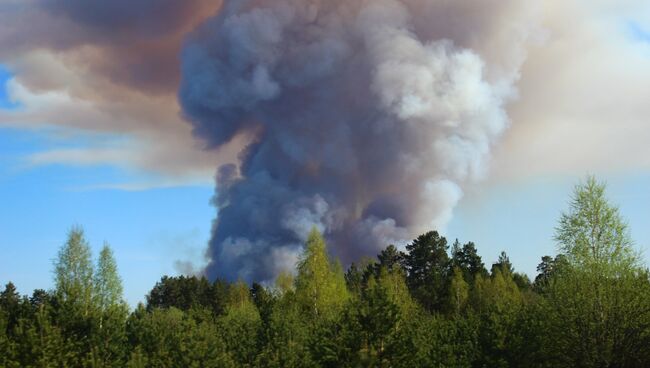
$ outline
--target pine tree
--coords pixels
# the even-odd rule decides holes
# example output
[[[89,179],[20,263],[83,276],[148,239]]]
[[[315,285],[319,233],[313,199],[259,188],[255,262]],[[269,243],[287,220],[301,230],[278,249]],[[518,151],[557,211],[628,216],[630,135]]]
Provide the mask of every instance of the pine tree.
[[[448,290],[449,264],[449,258],[447,252],[447,241],[434,230],[425,234],[421,235],[411,243],[406,246],[407,253],[404,257],[404,261],[407,273],[407,283],[412,294],[428,311],[441,310],[446,300],[446,295]]]
[[[464,277],[467,282],[471,282],[478,273],[485,277],[487,274],[483,261],[477,251],[475,244],[471,242],[466,243],[461,247],[460,243],[457,239],[452,246],[452,256],[451,263],[452,267],[459,267],[463,272]]]

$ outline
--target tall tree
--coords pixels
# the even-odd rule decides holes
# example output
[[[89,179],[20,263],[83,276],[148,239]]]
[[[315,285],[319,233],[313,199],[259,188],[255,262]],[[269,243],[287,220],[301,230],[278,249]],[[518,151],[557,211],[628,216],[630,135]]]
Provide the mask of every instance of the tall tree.
[[[562,213],[556,233],[559,248],[566,258],[567,266],[561,268],[558,277],[551,277],[548,295],[549,305],[548,312],[553,338],[548,341],[551,350],[558,359],[564,359],[566,364],[573,366],[592,367],[609,367],[646,366],[650,364],[650,355],[647,348],[650,344],[650,285],[647,272],[641,268],[638,253],[634,250],[626,223],[620,216],[618,208],[609,203],[605,195],[605,185],[591,176],[579,184],[575,188],[568,212]]]
[[[637,268],[639,264],[639,256],[632,246],[632,242],[627,224],[620,215],[618,207],[610,204],[605,196],[606,185],[590,176],[584,182],[577,185],[570,203],[569,211],[562,214],[556,230],[555,238],[559,245],[560,251],[567,256],[568,261],[573,265],[591,268],[597,268],[601,272],[615,272]]]
[[[391,244],[379,253],[377,257],[379,261],[378,267],[384,267],[389,273],[396,269],[401,267],[403,262],[404,254],[398,250],[395,246]]]
[[[94,282],[96,302],[97,306],[103,311],[123,303],[122,295],[123,291],[122,282],[117,269],[117,265],[112,250],[108,244],[104,244],[103,248],[101,249],[97,264]]]
[[[494,276],[496,273],[496,271],[500,271],[503,274],[508,274],[512,275],[514,273],[514,269],[512,264],[510,260],[505,251],[502,251],[499,256],[497,262],[493,263],[491,269],[491,274]]]
[[[460,268],[466,281],[471,282],[478,273],[485,277],[487,274],[483,261],[477,251],[476,246],[473,242],[468,242],[461,246],[459,241],[457,239],[452,246],[452,257],[451,259],[452,267],[456,267]]]
[[[474,308],[477,314],[479,329],[478,333],[479,353],[477,366],[486,367],[507,367],[516,365],[516,360],[513,354],[514,349],[513,342],[517,340],[519,329],[517,323],[523,304],[523,297],[510,272],[504,267],[496,267],[490,278],[477,277],[472,296]]]
[[[446,300],[448,278],[449,276],[449,258],[447,252],[447,240],[435,231],[432,231],[422,235],[406,246],[407,253],[404,257],[404,263],[406,267],[407,275],[407,283],[415,299],[419,301],[428,311],[441,310]]]
[[[57,295],[63,303],[68,303],[80,307],[85,316],[89,313],[93,300],[93,267],[91,257],[91,250],[85,238],[82,228],[78,227],[74,227],[68,234],[68,240],[59,251],[58,256],[54,263],[55,269],[55,285]]]
[[[349,298],[349,294],[347,289],[343,272],[340,264],[331,262],[327,253],[325,241],[319,232],[314,228],[309,235],[304,252],[298,264],[298,274],[295,281],[296,287],[296,298],[310,313],[317,317],[322,316],[331,317],[338,313]]]
[[[121,279],[118,273],[117,266],[112,250],[108,244],[104,244],[98,259],[94,280],[95,305],[98,309],[97,330],[94,334],[94,341],[95,349],[93,353],[93,358],[96,363],[107,367],[111,366],[118,367],[124,366],[127,357],[125,344],[126,340],[125,324],[129,309],[123,299],[122,292],[123,292]]]
[[[358,315],[358,319],[366,344],[366,359],[368,365],[380,367],[390,366],[390,357],[385,357],[385,351],[392,333],[394,333],[399,319],[399,307],[390,300],[390,296],[386,288],[371,278],[368,287],[365,291],[363,299],[359,306]]]

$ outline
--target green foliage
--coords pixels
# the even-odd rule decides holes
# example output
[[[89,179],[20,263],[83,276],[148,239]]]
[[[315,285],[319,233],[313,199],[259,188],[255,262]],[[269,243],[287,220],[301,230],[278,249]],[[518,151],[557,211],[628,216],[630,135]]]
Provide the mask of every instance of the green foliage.
[[[557,270],[547,263],[543,268],[556,271],[544,276],[548,305],[545,312],[549,318],[549,328],[555,339],[548,340],[548,348],[556,359],[570,365],[586,367],[631,366],[643,366],[648,364],[648,355],[650,319],[650,289],[647,272],[640,267],[638,255],[632,248],[627,226],[615,206],[610,205],[605,196],[605,185],[590,177],[575,188],[569,211],[562,215],[556,231],[556,237],[567,264]]]
[[[364,297],[358,308],[358,317],[360,326],[363,333],[365,342],[367,359],[373,362],[373,365],[379,366],[383,366],[388,363],[385,351],[392,333],[396,330],[399,319],[399,307],[391,300],[387,289],[380,284],[371,280],[365,292]]]
[[[122,295],[123,291],[122,282],[118,273],[117,266],[113,253],[109,245],[105,244],[101,250],[97,264],[94,283],[96,304],[101,311],[106,311],[123,303]]]
[[[297,303],[294,292],[290,289],[285,291],[273,308],[263,339],[265,343],[257,362],[259,367],[313,367],[317,366],[313,360],[309,346],[310,337],[314,327],[309,321],[306,314],[302,312],[301,306]]]
[[[475,244],[472,242],[468,242],[461,247],[457,238],[452,246],[451,266],[459,268],[462,271],[464,278],[467,282],[471,282],[476,275],[487,276],[487,271],[481,258],[478,254]]]
[[[166,309],[154,309],[148,313],[140,306],[129,319],[129,334],[130,344],[136,348],[131,352],[128,364],[132,366],[163,367],[235,367],[217,328],[217,324],[211,321],[196,321],[187,313],[173,307]]]
[[[305,247],[305,251],[297,266],[298,274],[295,281],[296,297],[297,301],[310,314],[327,318],[331,318],[339,313],[349,298],[349,294],[347,289],[343,272],[340,264],[331,262],[328,256],[324,239],[317,230],[313,229],[310,234]]]
[[[544,293],[553,279],[558,276],[562,269],[568,267],[568,263],[565,256],[559,253],[555,258],[548,256],[543,256],[540,263],[537,267],[538,276],[537,275],[533,284],[533,288],[539,293]]]
[[[469,286],[464,277],[461,269],[455,266],[450,286],[450,290],[449,294],[450,298],[450,305],[451,309],[456,315],[460,315],[464,311],[468,301],[469,295]]]
[[[218,280],[214,282],[192,276],[164,277],[150,290],[146,306],[141,304],[130,313],[122,298],[122,288],[116,262],[109,247],[104,245],[93,270],[90,249],[80,228],[72,229],[55,262],[54,291],[35,290],[31,297],[21,296],[11,282],[0,293],[0,367],[387,367],[650,367],[650,274],[633,248],[626,225],[615,208],[605,198],[604,185],[590,178],[576,187],[569,210],[561,216],[556,232],[560,255],[543,257],[532,285],[527,275],[516,272],[506,253],[501,254],[488,273],[474,244],[455,241],[448,255],[447,240],[436,232],[425,233],[407,245],[405,253],[390,245],[378,254],[376,260],[366,259],[349,267],[345,275],[339,262],[330,260],[323,237],[315,229],[310,235],[294,275],[286,271],[277,277],[275,287]]]
[[[494,269],[493,275],[488,278],[477,278],[473,292],[473,304],[478,322],[478,341],[480,352],[477,358],[480,366],[493,367],[508,367],[513,364],[512,353],[520,331],[517,324],[519,316],[524,304],[524,298],[508,269],[499,267]]]
[[[598,182],[594,177],[588,177],[585,182],[578,184],[575,188],[568,212],[562,214],[556,232],[555,238],[559,243],[561,252],[566,256],[570,264],[591,271],[595,271],[605,277],[617,276],[621,272],[630,271],[639,267],[639,257],[632,247],[632,243],[626,223],[620,215],[617,207],[609,204],[605,196],[606,184]]]
[[[218,319],[219,330],[228,350],[237,366],[244,367],[250,367],[254,366],[255,359],[259,349],[258,343],[261,332],[262,324],[259,312],[252,300],[247,285],[240,281],[231,286],[229,294],[229,302],[226,308],[226,313]]]
[[[55,262],[55,286],[57,295],[61,302],[70,304],[74,307],[80,309],[84,315],[88,315],[92,306],[93,300],[93,267],[91,257],[91,250],[84,236],[82,228],[76,227],[69,232],[67,241],[61,249]]]
[[[153,288],[147,296],[147,309],[175,307],[182,310],[187,311],[194,306],[199,306],[211,309],[216,315],[224,314],[226,305],[228,292],[228,284],[220,279],[211,284],[205,277],[198,278],[194,276],[189,277],[185,276],[174,277],[164,276]]]
[[[505,251],[502,251],[499,256],[498,261],[492,264],[491,271],[491,275],[495,275],[498,271],[502,274],[506,274],[513,275],[514,273],[514,268],[510,260]]]
[[[402,265],[404,261],[404,254],[398,251],[396,247],[391,244],[379,253],[377,256],[379,262],[377,266],[381,268],[382,267],[389,272],[397,271],[398,269],[402,270]]]
[[[441,310],[444,306],[448,289],[449,261],[449,257],[447,253],[447,242],[445,238],[439,235],[435,230],[422,235],[406,246],[407,252],[404,258],[404,262],[407,273],[407,282],[414,298],[429,311]]]
[[[471,318],[454,320],[445,318],[439,315],[429,315],[424,314],[410,320],[403,330],[399,333],[395,347],[401,350],[401,353],[393,366],[398,367],[471,367],[476,353],[476,338],[475,323]]]

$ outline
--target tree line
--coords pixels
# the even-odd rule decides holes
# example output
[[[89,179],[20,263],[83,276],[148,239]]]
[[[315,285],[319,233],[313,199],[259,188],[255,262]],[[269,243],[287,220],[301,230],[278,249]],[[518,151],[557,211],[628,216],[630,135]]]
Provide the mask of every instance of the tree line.
[[[0,367],[645,367],[650,366],[650,276],[633,245],[625,221],[605,197],[605,185],[591,177],[576,186],[569,208],[561,217],[555,230],[559,254],[542,257],[534,281],[515,270],[505,252],[487,269],[474,243],[449,242],[435,230],[419,236],[402,251],[390,245],[373,258],[349,266],[347,270],[329,257],[324,239],[315,229],[310,234],[294,273],[281,273],[273,285],[217,280],[213,282],[198,276],[163,277],[148,294],[145,302],[130,312],[122,297],[122,285],[110,247],[105,244],[95,264],[81,228],[71,230],[54,263],[54,290],[35,290],[31,296],[20,296],[10,282],[0,294]]]

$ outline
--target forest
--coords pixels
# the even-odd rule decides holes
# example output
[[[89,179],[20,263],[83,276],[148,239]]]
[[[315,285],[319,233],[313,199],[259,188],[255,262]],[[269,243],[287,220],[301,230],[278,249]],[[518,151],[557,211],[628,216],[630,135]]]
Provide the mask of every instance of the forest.
[[[122,284],[111,248],[105,244],[95,263],[82,229],[73,227],[53,263],[54,290],[36,290],[30,295],[19,295],[11,282],[0,293],[0,367],[544,367],[650,367],[650,280],[648,270],[617,207],[607,200],[605,184],[591,177],[578,184],[554,231],[558,254],[541,258],[534,280],[516,270],[505,253],[487,268],[473,242],[450,241],[434,230],[418,236],[401,251],[390,244],[373,259],[362,260],[345,268],[328,254],[325,238],[315,229],[311,232],[295,271],[280,274],[273,284],[214,281],[198,276],[163,276],[146,297],[146,301],[131,310],[122,297]]]

